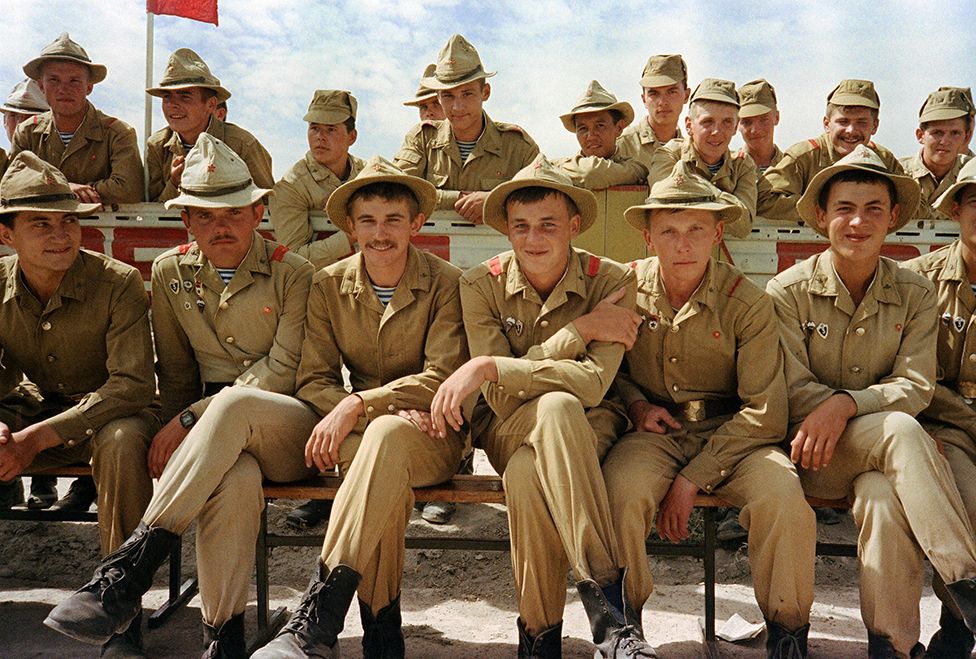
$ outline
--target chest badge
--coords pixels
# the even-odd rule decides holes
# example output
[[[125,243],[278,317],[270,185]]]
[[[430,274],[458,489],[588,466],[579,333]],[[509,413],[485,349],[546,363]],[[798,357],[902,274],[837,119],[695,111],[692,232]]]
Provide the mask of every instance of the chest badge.
[[[956,316],[953,320],[953,324],[954,328],[958,333],[962,333],[964,331],[966,324],[966,319],[960,316]]]
[[[193,284],[194,283],[189,280],[184,280],[182,283],[183,289],[188,292],[192,290],[193,288]]]
[[[510,316],[504,320],[505,330],[506,333],[510,331],[514,328],[518,336],[521,336],[524,326],[521,320],[519,320],[511,316]]]
[[[642,318],[646,323],[649,330],[654,331],[659,327],[659,317],[653,314],[649,316],[642,315]]]
[[[174,278],[169,281],[169,287],[174,295],[178,294],[180,290],[180,281]]]
[[[827,339],[829,332],[829,326],[825,323],[821,323],[816,326],[816,330],[817,334],[821,336],[822,339]]]

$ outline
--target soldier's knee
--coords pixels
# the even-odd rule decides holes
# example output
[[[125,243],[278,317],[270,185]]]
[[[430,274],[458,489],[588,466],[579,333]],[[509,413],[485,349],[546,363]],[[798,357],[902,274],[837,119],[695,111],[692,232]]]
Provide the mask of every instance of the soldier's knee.
[[[152,437],[151,428],[145,419],[139,416],[131,416],[109,421],[93,436],[92,445],[92,453],[95,460],[111,459],[114,455],[120,458],[129,457],[141,458],[144,463]]]
[[[579,417],[585,417],[585,412],[581,402],[575,395],[562,391],[542,394],[538,399],[537,406],[537,414],[540,419],[554,419],[562,422]]]
[[[505,468],[502,479],[507,499],[514,500],[527,496],[532,496],[538,492],[538,479],[535,469],[535,464],[532,453],[521,448],[515,452]]]

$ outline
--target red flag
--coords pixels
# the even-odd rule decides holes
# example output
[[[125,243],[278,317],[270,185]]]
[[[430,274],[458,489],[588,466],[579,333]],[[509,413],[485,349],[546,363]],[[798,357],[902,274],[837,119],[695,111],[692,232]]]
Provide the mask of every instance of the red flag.
[[[199,21],[218,25],[218,19],[217,0],[147,0],[147,12],[158,15],[170,15],[183,17]]]

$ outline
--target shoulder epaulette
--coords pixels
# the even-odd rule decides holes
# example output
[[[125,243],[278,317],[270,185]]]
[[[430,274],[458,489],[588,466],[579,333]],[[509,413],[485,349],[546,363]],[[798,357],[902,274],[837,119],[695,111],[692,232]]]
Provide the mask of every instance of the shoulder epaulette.
[[[745,153],[744,149],[740,149],[737,154],[736,153],[735,159],[740,160],[744,159],[746,154]]]
[[[32,125],[37,125],[39,120],[40,115],[34,115],[32,118]]]
[[[587,275],[592,277],[597,275],[599,272],[601,264],[601,260],[598,256],[591,255],[589,258],[587,270]]]
[[[114,124],[117,120],[117,118],[115,117],[107,117],[105,123],[104,121],[103,126],[107,128]]]
[[[506,132],[517,132],[524,135],[525,133],[524,129],[520,126],[515,124],[503,122],[495,122],[496,127],[501,131]]]
[[[494,276],[498,276],[502,274],[502,268],[499,256],[492,257],[487,263],[490,273]]]
[[[728,291],[726,296],[731,297],[742,281],[743,278],[740,274],[736,279],[730,289]]]
[[[820,145],[817,139],[812,139],[812,138],[807,140],[811,147],[815,149],[819,149]]]
[[[187,254],[192,247],[194,243],[190,242],[192,243],[183,244],[178,247],[179,253],[183,255]]]
[[[630,269],[634,270],[637,268],[638,262],[639,261],[634,260],[629,263],[629,267]]]
[[[288,246],[282,245],[278,245],[275,249],[271,256],[271,260],[281,262],[286,254],[289,250]]]

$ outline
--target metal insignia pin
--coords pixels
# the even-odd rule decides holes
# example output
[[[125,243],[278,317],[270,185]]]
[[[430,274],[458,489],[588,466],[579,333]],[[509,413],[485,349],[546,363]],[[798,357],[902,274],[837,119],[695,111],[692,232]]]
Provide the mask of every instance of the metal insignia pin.
[[[524,327],[522,321],[518,320],[517,319],[515,325],[516,333],[519,337],[522,333]]]
[[[816,328],[816,324],[811,321],[807,321],[803,326],[804,330],[808,332],[813,332]]]
[[[196,302],[198,309],[201,313],[203,312],[206,305],[205,301],[202,299],[197,299]]]
[[[179,293],[180,289],[180,281],[174,278],[170,280],[169,285],[170,289],[174,295]]]
[[[829,328],[826,323],[819,323],[816,328],[817,333],[824,339],[828,338]]]
[[[515,325],[517,321],[514,317],[508,316],[504,321],[505,332],[510,331]]]
[[[189,280],[184,280],[182,283],[184,290],[188,292],[192,290],[193,287],[193,283]]]
[[[956,316],[953,320],[953,324],[955,329],[957,333],[961,333],[964,331],[966,324],[966,319],[960,316]]]
[[[188,301],[187,300],[184,304],[185,311],[186,310],[191,310],[192,308],[192,304]]]

